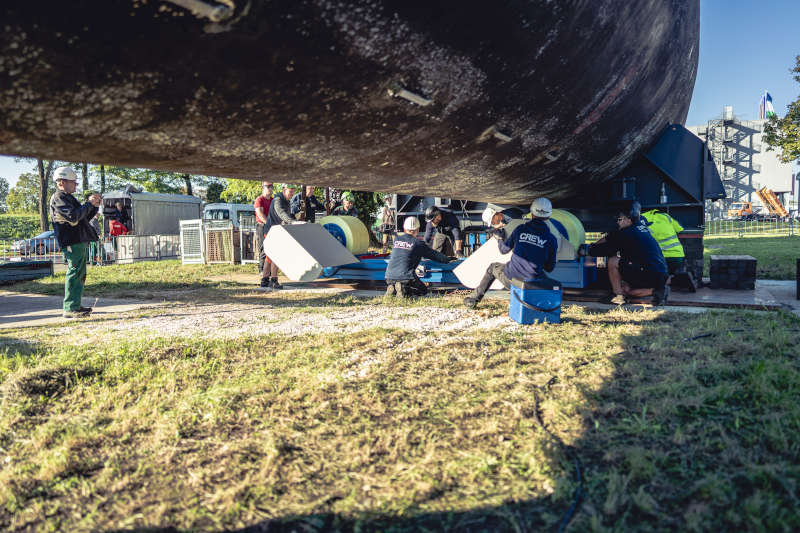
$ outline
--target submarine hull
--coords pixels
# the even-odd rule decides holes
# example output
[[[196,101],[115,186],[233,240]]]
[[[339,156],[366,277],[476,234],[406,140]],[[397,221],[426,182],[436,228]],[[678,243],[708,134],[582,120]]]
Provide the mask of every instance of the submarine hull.
[[[6,0],[0,46],[0,153],[176,171],[217,176],[297,182],[355,189],[522,204],[543,193],[558,201],[583,193],[611,178],[654,141],[667,124],[685,121],[696,74],[699,32],[699,0],[512,1],[496,5],[472,1],[308,1],[226,0],[220,3],[193,1],[195,6],[231,7],[222,20],[189,10],[178,1],[78,0],[72,3]]]

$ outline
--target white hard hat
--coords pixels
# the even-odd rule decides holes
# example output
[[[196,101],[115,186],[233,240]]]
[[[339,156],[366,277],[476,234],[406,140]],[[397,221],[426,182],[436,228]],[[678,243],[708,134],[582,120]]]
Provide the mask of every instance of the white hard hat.
[[[64,180],[77,181],[77,176],[73,169],[66,166],[61,166],[54,170],[53,177],[54,181],[60,180]]]
[[[496,211],[490,207],[486,207],[482,214],[482,220],[486,226],[491,226],[493,218],[496,213]]]
[[[534,200],[531,205],[530,209],[532,216],[539,218],[549,218],[552,213],[552,205],[548,198],[541,197]]]
[[[415,216],[411,216],[406,218],[404,222],[403,227],[405,231],[412,231],[419,230],[420,226],[419,220]]]

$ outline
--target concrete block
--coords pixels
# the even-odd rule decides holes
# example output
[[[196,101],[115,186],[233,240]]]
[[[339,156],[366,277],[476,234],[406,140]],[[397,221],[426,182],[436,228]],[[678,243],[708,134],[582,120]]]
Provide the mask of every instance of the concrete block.
[[[272,226],[264,240],[264,249],[266,254],[291,281],[310,281],[316,279],[321,273],[324,268],[354,263],[359,260],[349,251],[320,224],[300,223],[299,224]]]
[[[492,263],[499,262],[504,264],[509,262],[513,251],[506,254],[502,254],[499,249],[497,240],[491,237],[486,243],[481,246],[458,266],[453,271],[456,276],[462,284],[469,288],[476,288],[486,272],[488,266]],[[504,287],[499,281],[495,280],[489,289],[503,289]]]

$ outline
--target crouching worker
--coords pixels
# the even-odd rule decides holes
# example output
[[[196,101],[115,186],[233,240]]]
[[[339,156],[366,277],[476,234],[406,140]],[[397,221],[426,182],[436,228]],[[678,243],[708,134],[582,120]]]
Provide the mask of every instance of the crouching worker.
[[[603,256],[609,257],[607,263],[609,280],[614,294],[609,296],[609,303],[622,304],[628,298],[644,298],[652,295],[654,305],[664,305],[668,296],[666,261],[658,244],[645,224],[641,222],[640,206],[638,202],[634,202],[630,209],[623,208],[618,214],[616,220],[619,229],[611,232],[588,248],[588,255],[596,257]],[[581,253],[586,253],[584,248]]]
[[[544,287],[553,287],[559,284],[544,273],[551,272],[555,268],[557,249],[557,239],[551,234],[545,222],[553,212],[551,202],[546,198],[538,198],[531,205],[531,221],[519,225],[504,242],[496,232],[493,237],[499,240],[499,248],[502,254],[514,250],[509,263],[492,263],[478,286],[470,296],[464,299],[464,305],[473,309],[481,300],[495,279],[499,280],[506,289],[510,289],[510,279],[516,279],[532,282]]]
[[[449,263],[449,258],[443,254],[435,251],[423,242],[417,239],[420,226],[419,220],[415,217],[407,217],[404,222],[403,227],[404,231],[395,238],[389,262],[386,270],[387,296],[393,296],[397,294],[401,296],[424,296],[428,291],[427,287],[417,276],[415,271],[422,258],[426,258],[442,263]]]

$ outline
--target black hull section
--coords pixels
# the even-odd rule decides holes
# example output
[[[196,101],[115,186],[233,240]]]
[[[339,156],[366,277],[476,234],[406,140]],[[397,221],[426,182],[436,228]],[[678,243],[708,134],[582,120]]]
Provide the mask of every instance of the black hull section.
[[[522,204],[541,194],[564,200],[613,177],[653,142],[668,123],[684,123],[695,81],[699,34],[699,0],[621,0],[481,2],[467,1],[363,1],[359,2],[236,0],[232,17],[217,24],[167,2],[115,0],[60,2],[5,0],[0,45],[0,153],[153,168],[232,177],[260,178],[370,190]]]

